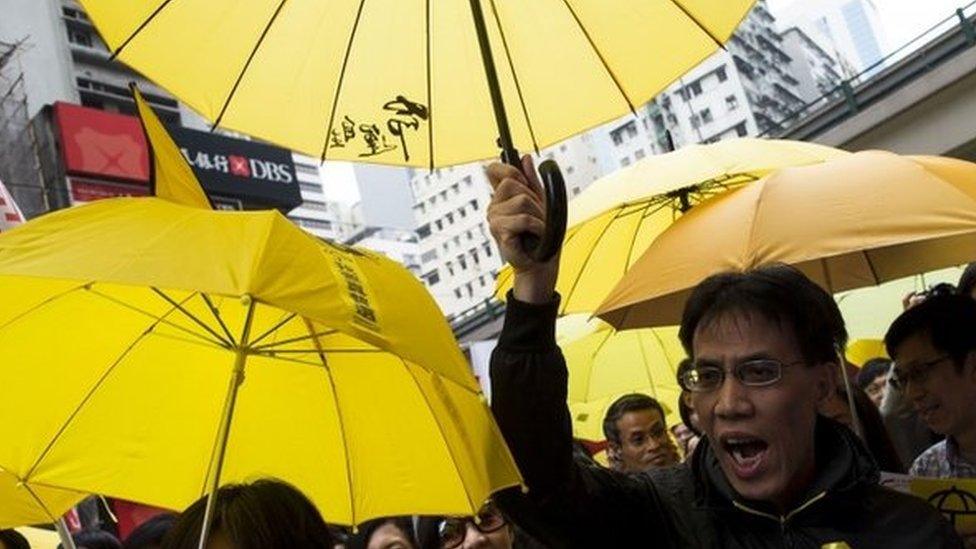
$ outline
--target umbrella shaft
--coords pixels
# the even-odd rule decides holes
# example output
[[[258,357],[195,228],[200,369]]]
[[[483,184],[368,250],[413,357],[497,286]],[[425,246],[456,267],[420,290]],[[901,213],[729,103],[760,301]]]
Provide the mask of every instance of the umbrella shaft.
[[[501,92],[496,69],[486,28],[484,16],[480,4],[480,0],[470,0],[470,5],[490,93],[499,136],[498,145],[502,150],[502,160],[511,165],[520,168],[519,155],[513,144],[507,116]]]

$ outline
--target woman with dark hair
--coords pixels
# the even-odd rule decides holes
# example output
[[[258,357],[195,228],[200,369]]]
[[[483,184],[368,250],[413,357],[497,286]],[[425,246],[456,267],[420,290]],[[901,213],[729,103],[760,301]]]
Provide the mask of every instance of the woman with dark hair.
[[[223,486],[217,491],[212,523],[208,536],[208,549],[333,549],[333,544],[327,525],[314,505],[299,490],[279,480],[263,479],[252,483]],[[197,549],[203,527],[207,496],[203,496],[182,513],[163,542],[163,549]]]
[[[123,549],[158,549],[162,547],[163,540],[175,523],[177,519],[177,515],[173,513],[160,513],[141,524],[130,533],[123,543]]]
[[[11,529],[4,530],[0,530],[0,549],[30,549],[30,544],[24,536],[15,530]]]
[[[357,533],[349,538],[346,544],[347,549],[417,549],[412,518],[407,516],[399,517],[386,517],[372,520],[360,525]]]
[[[423,517],[419,520],[417,528],[417,537],[420,549],[471,549],[475,548],[494,549],[510,549],[521,546],[516,543],[516,529],[493,503],[489,501],[481,510],[476,517]]]
[[[898,473],[905,473],[905,468],[898,455],[879,411],[865,391],[856,386],[852,386],[855,409],[863,430],[862,440],[877,464],[882,471]],[[838,387],[834,397],[824,402],[820,409],[820,414],[845,425],[856,432],[854,428],[847,395],[842,387]]]

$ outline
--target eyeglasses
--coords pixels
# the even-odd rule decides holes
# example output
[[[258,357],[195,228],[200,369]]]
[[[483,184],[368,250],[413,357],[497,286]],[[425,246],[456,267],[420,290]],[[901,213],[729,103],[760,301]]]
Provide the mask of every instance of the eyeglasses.
[[[899,368],[897,364],[893,365],[890,378],[891,385],[898,390],[904,390],[910,382],[917,385],[925,382],[934,366],[944,361],[953,358],[947,354],[942,356],[925,362],[920,363],[905,369]]]
[[[772,385],[781,380],[784,368],[790,366],[803,363],[803,360],[786,363],[772,359],[757,359],[742,362],[733,366],[732,375],[744,385],[754,387],[760,387]],[[708,392],[719,388],[724,382],[726,375],[726,370],[718,365],[707,364],[701,365],[696,364],[680,376],[679,381],[682,388],[690,392]]]
[[[497,531],[506,526],[507,522],[503,515],[492,504],[485,505],[475,518],[466,517],[462,518],[449,518],[442,521],[437,529],[442,549],[455,549],[463,543],[467,533],[467,524],[471,523],[481,532],[487,534]]]

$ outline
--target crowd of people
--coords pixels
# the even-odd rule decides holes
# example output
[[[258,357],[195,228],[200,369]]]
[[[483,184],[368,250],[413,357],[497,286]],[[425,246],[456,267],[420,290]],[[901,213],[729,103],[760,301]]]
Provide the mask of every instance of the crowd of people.
[[[882,473],[941,478],[976,478],[976,263],[967,268],[957,287],[942,286],[906,298],[905,309],[884,335],[888,358],[878,357],[863,364],[849,382],[843,351],[849,336],[835,299],[799,271],[786,265],[771,265],[744,272],[717,273],[697,285],[686,304],[678,336],[688,357],[676,371],[682,394],[677,405],[681,423],[669,426],[663,404],[644,394],[626,394],[611,405],[605,415],[606,465],[598,464],[573,437],[567,404],[567,369],[555,337],[558,259],[537,263],[522,249],[520,234],[541,233],[546,213],[538,182],[523,175],[536,173],[527,158],[523,170],[496,163],[487,170],[495,192],[487,214],[492,234],[515,273],[502,332],[491,362],[492,410],[529,488],[502,491],[474,517],[403,516],[374,520],[351,530],[327,524],[314,506],[298,489],[273,479],[221,487],[217,493],[208,547],[216,549],[307,548],[421,549],[543,547],[888,547],[951,548],[976,545],[976,532],[958,531],[934,508],[922,499],[881,486]],[[187,549],[198,545],[207,502],[204,497],[178,515],[162,515],[142,525],[122,543],[102,532],[80,532],[75,539],[78,548]],[[0,532],[0,549],[27,547],[14,531]]]

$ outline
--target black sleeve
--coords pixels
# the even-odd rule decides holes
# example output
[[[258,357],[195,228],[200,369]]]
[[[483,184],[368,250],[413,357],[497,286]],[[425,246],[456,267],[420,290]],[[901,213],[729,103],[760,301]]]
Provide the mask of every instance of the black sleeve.
[[[585,547],[616,546],[614,539],[625,541],[660,524],[662,532],[666,530],[659,498],[648,477],[618,474],[605,469],[576,463],[573,458],[571,420],[567,404],[567,371],[563,356],[555,341],[555,321],[558,305],[558,295],[551,303],[536,305],[517,301],[509,293],[504,326],[491,360],[492,405],[493,412],[528,487],[528,493],[507,492],[497,498],[501,507],[520,527],[553,547]]]

